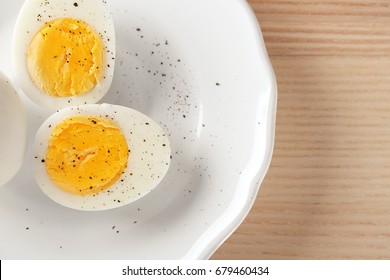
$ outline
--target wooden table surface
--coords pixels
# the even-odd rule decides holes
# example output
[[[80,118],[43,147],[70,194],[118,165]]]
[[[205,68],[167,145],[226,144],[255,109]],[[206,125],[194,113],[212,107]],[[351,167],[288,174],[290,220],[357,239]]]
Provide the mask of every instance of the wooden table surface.
[[[262,29],[263,35],[278,82],[278,105],[274,153],[271,165],[251,212],[233,235],[218,250],[211,259],[390,259],[390,0],[250,0]]]

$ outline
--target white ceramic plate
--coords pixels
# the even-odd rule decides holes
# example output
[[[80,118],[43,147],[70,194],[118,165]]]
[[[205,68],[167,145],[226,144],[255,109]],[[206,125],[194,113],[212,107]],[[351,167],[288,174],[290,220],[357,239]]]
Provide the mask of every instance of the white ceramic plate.
[[[109,5],[114,17],[117,39],[117,57],[114,81],[109,93],[102,102],[124,105],[138,110],[154,118],[169,134],[173,155],[171,167],[163,181],[153,192],[131,205],[102,212],[81,212],[60,206],[46,197],[36,184],[31,170],[32,158],[32,140],[38,127],[52,112],[39,108],[20,93],[28,112],[29,122],[27,155],[24,164],[14,179],[0,189],[0,259],[207,259],[244,219],[251,207],[270,162],[273,145],[276,99],[275,81],[256,19],[246,2],[242,0],[134,0],[128,1],[112,0]],[[5,11],[0,20],[0,69],[15,81],[11,59],[11,38],[16,18],[23,1],[2,1]]]

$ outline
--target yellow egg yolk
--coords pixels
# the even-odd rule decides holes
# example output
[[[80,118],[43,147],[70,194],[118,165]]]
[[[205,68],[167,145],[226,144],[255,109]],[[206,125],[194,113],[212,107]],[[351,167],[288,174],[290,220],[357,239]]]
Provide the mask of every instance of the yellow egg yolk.
[[[59,97],[68,97],[80,95],[86,93],[95,87],[102,77],[104,61],[104,49],[102,41],[99,35],[93,28],[83,21],[69,18],[60,18],[47,23],[41,29],[34,37],[29,47],[27,57],[27,65],[31,80],[39,90],[50,96]]]
[[[82,195],[95,194],[108,188],[120,178],[127,165],[129,152],[126,140],[120,128],[115,122],[110,119],[92,116],[74,116],[65,119],[54,128],[49,141],[46,157],[46,168],[49,178],[60,188],[70,193]]]

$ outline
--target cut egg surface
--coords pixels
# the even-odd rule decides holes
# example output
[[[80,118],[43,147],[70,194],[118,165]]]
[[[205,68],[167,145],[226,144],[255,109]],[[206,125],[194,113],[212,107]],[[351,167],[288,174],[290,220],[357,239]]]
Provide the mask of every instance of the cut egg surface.
[[[115,31],[112,17],[105,1],[97,0],[79,0],[74,1],[52,0],[45,1],[41,0],[26,0],[21,9],[14,29],[13,42],[13,62],[18,83],[22,90],[31,100],[40,105],[52,109],[59,109],[76,105],[97,103],[109,90],[114,75],[115,55]]]
[[[27,134],[27,119],[25,110],[21,101],[10,81],[1,71],[0,73],[0,132],[0,187],[2,186],[12,179],[20,168],[23,162],[25,153]]]
[[[144,196],[156,187],[162,180],[169,168],[171,153],[168,137],[156,122],[147,116],[135,110],[123,106],[107,104],[89,104],[84,105],[68,107],[58,111],[44,122],[36,133],[34,147],[34,172],[37,183],[47,196],[61,205],[78,210],[96,211],[110,209],[128,204]]]

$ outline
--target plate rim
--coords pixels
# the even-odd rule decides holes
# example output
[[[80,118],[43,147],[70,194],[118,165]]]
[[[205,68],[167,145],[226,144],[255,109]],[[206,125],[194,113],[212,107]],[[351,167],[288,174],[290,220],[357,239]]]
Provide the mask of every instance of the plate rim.
[[[268,110],[266,135],[265,140],[265,152],[263,161],[254,178],[251,178],[252,183],[248,185],[248,195],[244,204],[243,208],[239,209],[228,221],[229,226],[216,230],[212,237],[207,237],[207,233],[212,227],[217,227],[215,222],[194,242],[192,246],[181,259],[194,259],[198,260],[209,259],[218,249],[236,230],[242,223],[248,215],[255,201],[261,186],[270,166],[273,154],[274,146],[276,120],[277,102],[277,83],[276,78],[266,47],[259,22],[253,10],[247,0],[233,0],[243,7],[251,23],[253,34],[256,38],[258,49],[258,54],[260,55],[270,81],[270,88],[267,94],[270,101],[267,105]],[[216,219],[219,220],[231,208],[230,204],[225,211]]]

